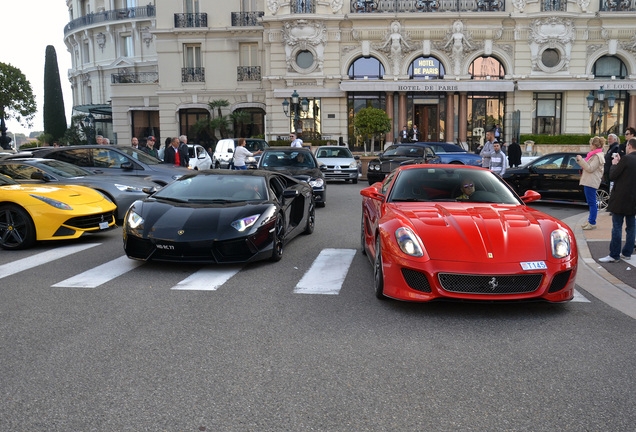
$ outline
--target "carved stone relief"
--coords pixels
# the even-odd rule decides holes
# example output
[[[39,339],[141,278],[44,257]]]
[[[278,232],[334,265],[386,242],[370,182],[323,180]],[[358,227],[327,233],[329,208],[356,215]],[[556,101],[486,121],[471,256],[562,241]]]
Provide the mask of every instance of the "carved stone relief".
[[[530,25],[528,38],[531,50],[532,62],[532,70],[535,71],[555,72],[569,69],[569,64],[571,57],[571,53],[572,43],[575,39],[575,29],[573,21],[559,17],[552,17],[548,18],[533,20]],[[562,57],[562,61],[556,67],[545,67],[541,61],[541,56],[546,49],[557,50]]]
[[[267,0],[267,6],[271,13],[275,15],[279,9],[280,7],[279,1],[275,0]]]
[[[337,13],[342,8],[344,1],[342,0],[332,0],[330,5],[333,12],[333,13]]]
[[[303,20],[287,21],[282,28],[283,43],[285,47],[287,67],[288,71],[293,71],[306,73],[317,69],[322,70],[324,61],[324,48],[327,42],[327,30],[325,24],[317,21]],[[299,69],[295,63],[296,57],[300,51],[310,51],[314,57],[314,67]]]
[[[461,75],[461,67],[467,55],[471,52],[475,51],[483,45],[475,42],[470,31],[466,30],[462,21],[457,20],[452,24],[452,28],[448,32],[443,42],[439,42],[436,44],[437,48],[448,53],[453,61],[453,74],[457,76]]]
[[[390,28],[386,33],[382,42],[378,44],[374,44],[373,47],[379,51],[386,53],[392,61],[392,72],[394,76],[398,76],[400,71],[404,54],[415,50],[416,48],[407,33],[403,31],[402,24],[398,21],[394,21],[390,24]]]

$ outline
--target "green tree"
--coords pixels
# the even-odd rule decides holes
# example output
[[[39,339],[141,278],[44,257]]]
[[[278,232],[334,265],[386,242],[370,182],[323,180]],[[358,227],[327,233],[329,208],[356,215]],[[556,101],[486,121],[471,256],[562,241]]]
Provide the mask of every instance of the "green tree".
[[[64,136],[67,128],[62,89],[61,87],[58,63],[55,48],[51,45],[46,47],[45,56],[44,83],[44,100],[43,113],[44,129],[45,133],[51,135],[53,142]]]
[[[19,69],[7,64],[0,62],[0,126],[1,136],[0,141],[4,148],[10,148],[5,140],[7,139],[6,132],[5,120],[13,118],[25,126],[30,126],[37,109],[31,85],[24,75]]]
[[[230,106],[229,100],[218,99],[220,100],[214,100],[208,103],[210,110],[212,110],[214,116],[214,110],[216,110],[217,114],[210,122],[210,128],[213,132],[218,128],[222,139],[227,138],[228,133],[227,132],[230,127],[230,122],[227,116],[223,116],[222,112],[222,108]]]
[[[364,149],[366,154],[366,138],[371,138],[371,154],[374,154],[374,148],[375,138],[379,137],[381,142],[381,137],[390,131],[392,127],[390,119],[384,110],[371,107],[361,109],[355,114],[354,121],[354,132],[356,136],[362,136],[365,140]]]

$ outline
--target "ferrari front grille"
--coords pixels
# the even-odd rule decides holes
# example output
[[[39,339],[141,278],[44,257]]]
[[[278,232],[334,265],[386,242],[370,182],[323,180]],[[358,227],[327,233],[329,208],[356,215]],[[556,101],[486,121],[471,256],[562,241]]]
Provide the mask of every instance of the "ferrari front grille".
[[[79,229],[84,229],[99,228],[100,223],[105,222],[110,224],[113,220],[114,211],[109,211],[109,212],[72,218],[66,221],[64,225],[70,226]]]
[[[570,277],[572,270],[569,270],[555,275],[552,281],[548,291],[550,293],[554,293],[564,289]]]
[[[425,274],[411,269],[406,268],[402,268],[402,274],[406,283],[410,288],[418,291],[430,293],[431,289],[428,279]]]
[[[542,274],[504,275],[475,275],[440,273],[438,279],[443,289],[448,292],[460,293],[477,294],[493,295],[530,293],[536,291],[540,286],[543,276]]]

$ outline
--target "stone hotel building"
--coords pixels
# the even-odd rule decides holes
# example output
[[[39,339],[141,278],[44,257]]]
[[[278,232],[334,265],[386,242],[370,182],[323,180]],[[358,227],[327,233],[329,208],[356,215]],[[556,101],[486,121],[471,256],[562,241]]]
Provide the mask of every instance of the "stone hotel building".
[[[550,134],[622,133],[627,126],[636,126],[636,0],[133,0],[66,0],[70,18],[63,34],[73,62],[69,71],[75,113],[94,115],[96,131],[123,145],[130,142],[131,137],[188,135],[193,142],[209,142],[209,138],[194,126],[197,121],[219,115],[208,103],[226,100],[229,104],[220,107],[222,115],[243,112],[235,126],[245,136],[263,135],[267,140],[287,139],[291,130],[298,130],[306,141],[321,138],[357,145],[351,121],[361,108],[372,106],[385,110],[393,122],[393,131],[386,135],[386,142],[393,142],[402,127],[417,124],[425,140],[468,143],[472,147],[494,124],[501,124],[506,141],[520,134]],[[283,109],[295,91],[303,103]]]

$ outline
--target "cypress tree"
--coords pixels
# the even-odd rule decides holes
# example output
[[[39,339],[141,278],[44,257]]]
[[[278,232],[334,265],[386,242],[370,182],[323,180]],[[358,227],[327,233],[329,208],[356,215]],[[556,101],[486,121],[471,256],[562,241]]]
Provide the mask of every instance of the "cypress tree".
[[[54,46],[50,45],[46,47],[45,58],[44,83],[44,101],[43,110],[44,132],[52,136],[53,140],[57,140],[63,136],[67,128],[67,123],[66,119],[58,65],[56,52]]]

